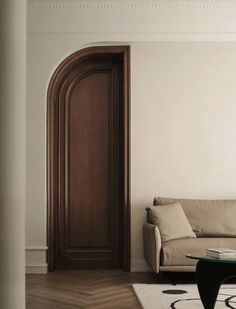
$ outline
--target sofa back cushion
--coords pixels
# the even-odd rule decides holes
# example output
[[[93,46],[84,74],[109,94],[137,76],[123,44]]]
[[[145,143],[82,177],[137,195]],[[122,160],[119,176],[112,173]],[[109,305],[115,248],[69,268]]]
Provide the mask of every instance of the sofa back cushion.
[[[169,204],[164,207],[150,207],[146,209],[149,215],[150,221],[151,224],[158,226],[160,233],[162,242],[164,242],[175,239],[188,238],[195,238],[196,236],[193,231],[180,204],[178,203],[172,203],[174,204]]]
[[[159,197],[154,199],[154,205],[166,205],[178,202],[180,203],[188,219],[193,230],[198,237],[236,237],[236,200],[207,200],[187,199],[165,198]]]

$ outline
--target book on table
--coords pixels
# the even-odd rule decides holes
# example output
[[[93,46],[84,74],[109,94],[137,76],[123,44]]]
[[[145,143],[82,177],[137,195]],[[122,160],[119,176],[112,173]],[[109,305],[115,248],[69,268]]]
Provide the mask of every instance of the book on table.
[[[216,258],[221,259],[236,259],[236,250],[227,248],[208,248],[207,251],[207,256]]]

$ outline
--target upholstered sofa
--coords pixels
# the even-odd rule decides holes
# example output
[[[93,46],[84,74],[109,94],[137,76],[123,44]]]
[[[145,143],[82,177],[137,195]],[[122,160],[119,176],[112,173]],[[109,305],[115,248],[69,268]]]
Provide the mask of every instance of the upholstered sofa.
[[[159,197],[154,199],[153,206],[146,208],[147,212],[147,221],[143,227],[144,255],[145,259],[153,271],[157,273],[161,271],[180,272],[195,272],[196,260],[186,258],[186,254],[206,255],[206,248],[229,248],[236,249],[236,200],[209,200],[183,199],[163,198]],[[172,229],[172,239],[165,239],[167,235],[165,230],[161,235],[160,226],[165,229],[166,225],[161,222],[155,223],[159,215],[155,216],[155,212],[161,210],[162,216],[166,209],[158,207],[168,207],[170,211],[172,208],[169,206],[178,203],[177,208],[181,207],[191,228],[191,231],[188,230],[187,236],[180,237],[177,230],[173,238],[173,229],[176,223],[179,224],[178,229],[184,225],[173,211],[173,218],[169,219],[168,224],[170,224]],[[151,218],[154,212],[154,219]],[[172,213],[169,211],[169,215]]]

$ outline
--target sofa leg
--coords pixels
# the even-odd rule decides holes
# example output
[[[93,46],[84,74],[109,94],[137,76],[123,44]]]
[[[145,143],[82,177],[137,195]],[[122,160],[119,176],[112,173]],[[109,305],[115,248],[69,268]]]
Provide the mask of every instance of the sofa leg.
[[[167,278],[171,285],[172,285],[176,286],[176,284],[177,286],[176,279],[173,272],[165,272]]]

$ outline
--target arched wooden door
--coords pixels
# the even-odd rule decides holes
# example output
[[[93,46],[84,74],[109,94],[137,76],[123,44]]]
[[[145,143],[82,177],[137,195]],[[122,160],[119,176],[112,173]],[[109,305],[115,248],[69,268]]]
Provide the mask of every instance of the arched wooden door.
[[[129,271],[130,263],[130,220],[129,197],[129,47],[124,46],[116,47],[92,47],[74,53],[63,62],[55,72],[51,80],[48,91],[48,248],[48,256],[49,270],[71,268],[122,268]]]

